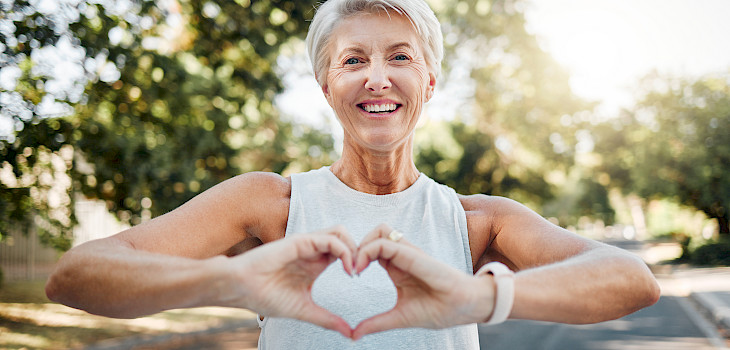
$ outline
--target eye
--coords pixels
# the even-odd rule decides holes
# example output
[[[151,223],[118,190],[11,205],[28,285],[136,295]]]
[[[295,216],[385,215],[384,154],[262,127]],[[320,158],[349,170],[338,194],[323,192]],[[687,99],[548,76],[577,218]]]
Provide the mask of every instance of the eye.
[[[411,59],[406,55],[404,54],[398,54],[392,59],[399,61],[403,61]]]
[[[348,58],[345,62],[346,65],[357,64],[362,62],[357,58]]]

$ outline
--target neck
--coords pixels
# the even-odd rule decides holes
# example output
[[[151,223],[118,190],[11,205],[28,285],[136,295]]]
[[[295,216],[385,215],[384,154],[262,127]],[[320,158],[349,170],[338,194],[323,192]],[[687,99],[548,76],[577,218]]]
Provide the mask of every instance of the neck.
[[[420,174],[413,161],[412,147],[413,137],[410,137],[406,142],[392,150],[379,152],[365,149],[354,145],[345,140],[342,157],[333,164],[330,169],[343,183],[358,191],[373,194],[388,194],[403,191],[412,185],[418,178]]]

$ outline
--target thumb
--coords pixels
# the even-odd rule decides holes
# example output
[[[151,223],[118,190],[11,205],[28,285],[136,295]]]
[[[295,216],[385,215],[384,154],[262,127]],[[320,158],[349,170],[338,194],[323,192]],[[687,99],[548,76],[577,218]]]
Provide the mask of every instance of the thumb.
[[[302,310],[303,316],[297,317],[299,319],[316,325],[328,329],[338,332],[348,338],[352,338],[352,330],[349,325],[345,320],[322,307],[312,302]]]
[[[360,340],[365,335],[384,331],[393,329],[406,327],[401,314],[396,310],[397,306],[395,308],[383,313],[376,315],[361,322],[352,332],[352,340]]]

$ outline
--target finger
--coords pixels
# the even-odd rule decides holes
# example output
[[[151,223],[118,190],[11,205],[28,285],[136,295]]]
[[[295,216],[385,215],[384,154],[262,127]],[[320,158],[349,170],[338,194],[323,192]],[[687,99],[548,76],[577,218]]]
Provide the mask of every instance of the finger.
[[[360,244],[360,248],[378,239],[386,239],[390,240],[390,234],[395,230],[386,224],[381,224],[367,234]],[[396,242],[415,247],[412,243],[410,243],[404,236]]]
[[[381,223],[366,235],[360,243],[355,255],[354,269],[356,274],[358,274],[364,270],[368,266],[371,261],[365,258],[357,258],[360,256],[359,252],[362,247],[366,246],[374,241],[378,239],[386,238],[393,230],[388,224]]]
[[[352,340],[360,340],[365,335],[388,330],[407,327],[409,326],[405,322],[399,313],[394,309],[393,309],[384,313],[376,315],[361,322],[352,332]]]
[[[371,242],[380,238],[387,238],[388,236],[394,229],[387,224],[381,223],[366,235],[360,243],[360,247],[364,246]]]
[[[379,239],[359,248],[358,253],[355,259],[355,273],[361,273],[371,262],[376,260],[385,261],[389,264],[411,275],[416,276],[420,279],[436,277],[441,277],[445,274],[453,273],[458,270],[434,258],[412,245],[401,242],[403,241],[395,242],[385,239]]]
[[[299,319],[319,326],[328,329],[338,332],[348,338],[352,338],[352,330],[349,325],[344,319],[317,305],[312,302],[309,306],[303,309],[304,316]]]
[[[363,245],[361,245],[355,258],[355,273],[360,274],[372,261],[379,260],[390,260],[398,257],[401,264],[407,263],[409,259],[413,259],[411,250],[415,250],[412,246],[405,245],[385,239],[380,238]]]
[[[334,235],[344,242],[350,249],[353,254],[357,251],[357,245],[349,234],[346,229],[343,225],[339,225],[326,229],[324,232],[328,234]]]
[[[329,236],[322,236],[322,239],[316,239],[314,242],[318,251],[323,254],[329,254],[342,260],[343,267],[348,274],[352,275],[353,261],[352,252],[348,246],[337,237]]]
[[[318,258],[325,255],[329,255],[342,260],[343,267],[348,274],[353,275],[353,258],[351,250],[344,242],[334,235],[330,235],[312,234],[313,235],[300,236],[299,238],[301,242],[298,246],[298,256],[305,259]]]

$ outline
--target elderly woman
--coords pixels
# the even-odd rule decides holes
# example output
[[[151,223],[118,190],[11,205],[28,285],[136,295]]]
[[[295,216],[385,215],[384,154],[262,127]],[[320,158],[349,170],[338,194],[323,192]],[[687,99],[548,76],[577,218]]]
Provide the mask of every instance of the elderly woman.
[[[342,157],[330,166],[286,178],[270,173],[246,173],[211,188],[174,211],[108,238],[82,244],[65,254],[47,285],[49,298],[97,314],[113,317],[136,317],[169,309],[210,305],[248,308],[261,314],[259,348],[285,349],[396,348],[443,349],[478,349],[477,323],[496,323],[513,318],[572,323],[592,323],[618,318],[656,302],[659,293],[656,281],[640,259],[621,250],[577,236],[552,224],[513,200],[483,195],[460,195],[420,173],[413,163],[414,130],[425,104],[434,94],[443,49],[438,21],[425,3],[418,0],[329,0],[317,10],[307,40],[316,79],[344,129]]]

